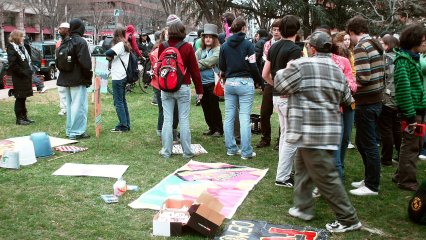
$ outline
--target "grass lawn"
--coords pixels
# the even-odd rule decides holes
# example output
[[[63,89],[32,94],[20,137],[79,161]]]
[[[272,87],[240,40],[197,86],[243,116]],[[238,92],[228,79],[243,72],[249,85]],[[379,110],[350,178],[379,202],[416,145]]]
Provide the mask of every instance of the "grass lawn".
[[[88,133],[93,137],[82,141],[77,145],[87,147],[88,151],[71,155],[56,153],[53,157],[38,160],[36,164],[16,170],[0,169],[0,239],[152,239],[152,218],[155,211],[131,209],[127,205],[186,162],[180,155],[167,159],[161,158],[158,153],[161,147],[159,139],[156,135],[157,107],[150,104],[152,93],[151,89],[148,94],[130,93],[128,97],[132,126],[132,131],[124,134],[112,133],[108,131],[115,126],[117,119],[111,95],[103,95],[102,102],[103,130],[98,146],[94,130],[93,106],[90,106]],[[262,220],[277,224],[289,224],[325,228],[325,224],[335,219],[331,210],[322,198],[316,199],[316,217],[309,223],[290,217],[287,212],[292,205],[292,190],[274,186],[278,153],[271,148],[256,149],[257,155],[256,159],[244,161],[237,157],[227,157],[222,138],[210,138],[201,135],[207,129],[201,108],[191,104],[191,121],[192,143],[201,143],[209,153],[193,159],[204,162],[222,162],[259,168],[269,168],[267,175],[249,194],[234,216],[234,220]],[[396,167],[387,167],[382,169],[381,190],[379,197],[350,197],[364,226],[373,229],[381,230],[383,235],[373,234],[365,230],[341,234],[330,235],[332,239],[426,239],[426,227],[414,224],[407,218],[407,205],[412,193],[398,189],[390,180]],[[44,94],[36,94],[27,101],[29,116],[37,122],[30,126],[16,126],[13,109],[15,99],[0,100],[0,139],[26,135],[40,131],[48,132],[50,136],[65,137],[65,118],[57,115],[59,110],[58,95],[55,88]],[[112,189],[115,179],[91,177],[76,177],[52,176],[53,172],[67,162],[72,163],[103,164],[125,164],[130,166],[124,176],[128,183],[140,186],[140,192],[127,192],[120,200],[118,204],[105,204],[100,198],[100,194],[112,194]],[[363,166],[361,158],[356,149],[350,149],[346,159],[346,189],[351,190],[350,182],[362,180],[363,175]],[[418,180],[426,179],[426,162],[418,162]],[[261,95],[257,92],[252,113],[260,113]],[[277,136],[278,118],[275,113],[272,120],[273,126],[273,139]],[[192,234],[175,239],[202,239],[203,237]],[[259,141],[261,135],[253,135],[253,146]],[[224,106],[221,102],[221,109],[224,114]]]

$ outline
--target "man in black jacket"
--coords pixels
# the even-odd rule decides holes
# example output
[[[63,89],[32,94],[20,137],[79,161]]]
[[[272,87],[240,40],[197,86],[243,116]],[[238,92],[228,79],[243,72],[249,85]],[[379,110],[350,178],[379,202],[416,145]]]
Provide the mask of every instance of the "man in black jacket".
[[[73,44],[67,60],[73,62],[74,66],[71,71],[60,71],[60,73],[56,84],[59,86],[65,87],[66,91],[67,108],[66,135],[73,140],[91,137],[86,134],[87,123],[88,103],[87,92],[86,88],[92,84],[92,64],[88,46],[86,41],[82,37],[85,31],[85,27],[83,23],[80,19],[73,19],[70,23],[70,36],[69,40]],[[66,40],[61,43],[66,45]]]

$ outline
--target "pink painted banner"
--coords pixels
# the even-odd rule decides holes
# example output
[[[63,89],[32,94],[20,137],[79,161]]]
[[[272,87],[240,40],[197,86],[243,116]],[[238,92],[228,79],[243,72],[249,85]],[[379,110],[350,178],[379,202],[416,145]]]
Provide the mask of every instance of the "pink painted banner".
[[[180,168],[172,174],[168,176],[155,186],[143,194],[136,200],[128,205],[134,208],[159,210],[163,202],[168,198],[195,200],[203,191],[207,191],[211,195],[218,199],[224,206],[221,212],[226,218],[230,219],[244,200],[248,194],[254,187],[266,174],[269,169],[259,169],[243,166],[237,166],[224,163],[204,163],[190,160],[187,164]]]

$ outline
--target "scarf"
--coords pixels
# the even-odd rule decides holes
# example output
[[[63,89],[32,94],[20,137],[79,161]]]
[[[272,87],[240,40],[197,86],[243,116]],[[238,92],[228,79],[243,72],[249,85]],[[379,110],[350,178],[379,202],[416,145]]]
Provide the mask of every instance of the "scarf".
[[[30,67],[31,70],[32,68],[31,59],[25,47],[19,45],[16,45],[18,44],[11,42],[13,43],[11,43],[15,50],[20,56],[20,57],[23,62],[24,62],[26,58],[28,62],[28,63]],[[22,51],[21,46],[23,49]]]

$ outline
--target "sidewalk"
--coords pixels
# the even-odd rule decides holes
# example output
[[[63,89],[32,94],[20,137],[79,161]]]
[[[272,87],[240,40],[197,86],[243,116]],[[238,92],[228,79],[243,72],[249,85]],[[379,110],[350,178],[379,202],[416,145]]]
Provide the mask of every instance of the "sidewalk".
[[[56,81],[56,79],[54,80],[45,81],[44,84],[46,88],[46,89],[50,89],[57,88]],[[8,95],[8,93],[9,89],[1,89],[0,92],[0,100],[2,99],[6,99],[9,98]]]

